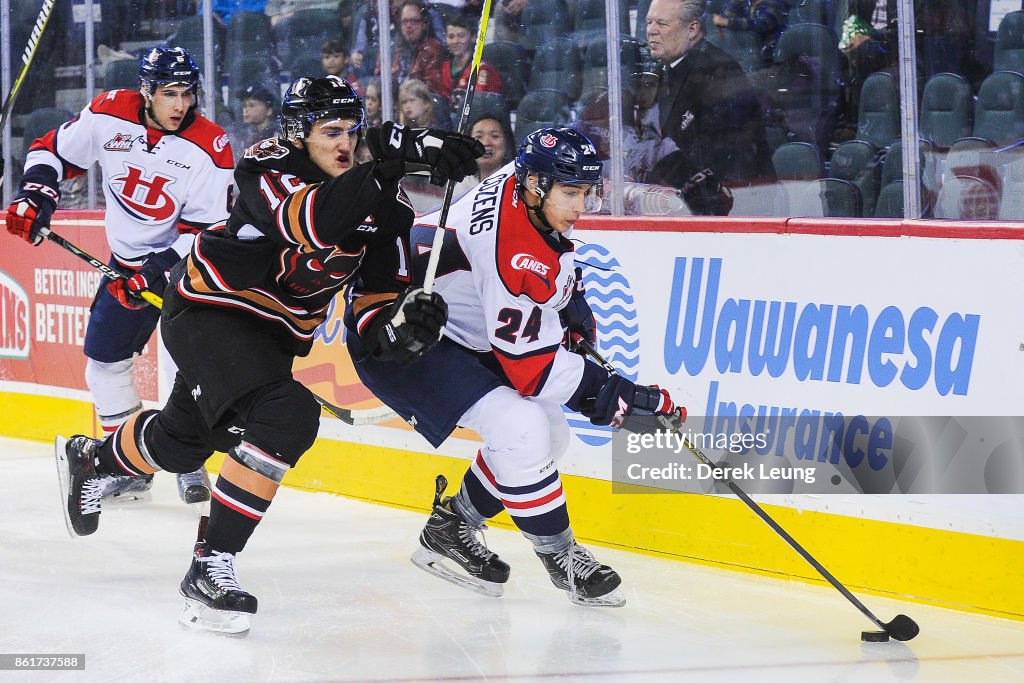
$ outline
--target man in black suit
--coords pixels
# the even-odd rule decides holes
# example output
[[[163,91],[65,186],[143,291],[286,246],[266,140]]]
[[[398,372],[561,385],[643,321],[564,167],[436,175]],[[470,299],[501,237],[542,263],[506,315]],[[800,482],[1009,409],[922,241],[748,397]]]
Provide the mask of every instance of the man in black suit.
[[[706,8],[706,0],[653,0],[646,15],[646,31],[652,57],[663,66],[657,101],[661,135],[674,141],[679,150],[659,160],[648,175],[648,181],[680,188],[692,212],[703,215],[727,215],[733,206],[730,188],[774,181],[760,103],[742,68],[733,57],[706,41],[702,21]]]

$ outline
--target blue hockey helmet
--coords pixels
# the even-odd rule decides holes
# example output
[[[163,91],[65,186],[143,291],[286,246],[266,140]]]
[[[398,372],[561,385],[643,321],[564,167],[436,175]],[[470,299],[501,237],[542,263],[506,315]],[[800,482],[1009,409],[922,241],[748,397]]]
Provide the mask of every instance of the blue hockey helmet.
[[[353,120],[355,124],[348,132],[357,132],[362,137],[362,128],[365,118],[365,112],[362,99],[345,79],[333,75],[313,79],[305,77],[297,78],[288,89],[283,101],[281,114],[282,130],[286,139],[293,141],[305,138],[309,133],[314,122],[318,120],[327,118]]]
[[[175,84],[184,85],[192,89],[194,93],[198,94],[199,79],[199,68],[183,47],[155,47],[149,51],[140,59],[139,76],[141,83],[140,91],[145,96],[150,99],[159,87]]]
[[[587,211],[599,210],[603,187],[602,182],[603,163],[599,157],[595,145],[583,134],[575,129],[563,128],[541,128],[526,137],[518,150],[515,162],[515,171],[518,184],[525,188],[527,175],[535,175],[538,181],[537,187],[543,197],[555,184],[590,184],[594,190],[587,194],[598,201],[588,201]]]

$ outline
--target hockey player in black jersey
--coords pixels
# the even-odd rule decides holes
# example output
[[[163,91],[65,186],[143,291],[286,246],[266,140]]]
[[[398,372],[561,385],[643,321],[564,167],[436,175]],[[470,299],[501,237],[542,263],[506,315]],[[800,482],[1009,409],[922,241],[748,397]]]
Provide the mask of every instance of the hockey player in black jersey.
[[[324,321],[331,299],[357,274],[386,291],[395,292],[393,273],[407,248],[414,212],[398,182],[407,171],[428,171],[436,183],[474,174],[483,146],[470,138],[445,131],[387,126],[387,140],[375,129],[365,132],[363,103],[347,82],[334,76],[314,79],[300,78],[291,85],[282,105],[283,138],[265,140],[247,149],[234,174],[239,194],[226,223],[199,234],[189,257],[172,271],[162,310],[162,335],[180,370],[164,410],[139,412],[102,443],[78,435],[56,449],[68,527],[74,535],[88,535],[97,529],[100,506],[92,484],[97,475],[112,472],[141,476],[159,469],[191,472],[216,450],[228,452],[213,491],[208,529],[195,547],[191,566],[180,587],[187,604],[181,621],[189,626],[227,632],[245,632],[258,601],[240,587],[233,563],[268,508],[285,473],[312,444],[317,435],[320,409],[312,394],[291,376],[294,357],[309,354],[315,328]],[[385,358],[415,358],[437,342],[447,314],[442,297],[411,290],[399,294],[389,316],[392,335],[383,342]],[[366,137],[374,160],[357,165],[356,150]]]

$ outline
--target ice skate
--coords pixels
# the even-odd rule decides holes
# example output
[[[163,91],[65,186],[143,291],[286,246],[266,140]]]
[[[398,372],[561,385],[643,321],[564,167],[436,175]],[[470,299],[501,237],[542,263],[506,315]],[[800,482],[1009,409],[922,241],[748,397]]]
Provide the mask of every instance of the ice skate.
[[[186,606],[179,619],[180,623],[190,628],[230,634],[244,633],[249,630],[251,616],[257,612],[257,598],[240,588],[234,564],[235,554],[210,550],[204,542],[198,542],[195,546],[192,563],[180,586],[180,594],[185,598]]]
[[[448,481],[440,474],[436,480],[436,488],[432,513],[419,537],[420,547],[411,555],[411,560],[418,568],[461,587],[488,596],[497,597],[503,594],[503,585],[508,579],[511,568],[483,545],[476,535],[486,527],[475,528],[467,524],[450,506],[451,497],[441,498]],[[457,571],[447,566],[444,559],[453,562],[463,571]]]
[[[104,504],[112,504],[145,502],[151,500],[152,496],[150,491],[153,485],[154,474],[140,476],[106,476],[105,485],[101,494]]]
[[[182,501],[190,505],[210,502],[212,486],[205,468],[200,468],[193,472],[176,474],[179,495]]]
[[[621,579],[615,571],[606,565],[600,564],[589,550],[574,541],[570,547],[558,553],[537,553],[556,588],[566,591],[571,602],[584,606],[622,607],[625,603],[625,598],[617,589],[621,583]]]
[[[73,537],[90,535],[97,530],[101,508],[101,496],[109,477],[98,475],[94,463],[95,451],[99,441],[77,434],[69,439],[58,436],[55,441],[55,455],[62,506],[68,532]]]

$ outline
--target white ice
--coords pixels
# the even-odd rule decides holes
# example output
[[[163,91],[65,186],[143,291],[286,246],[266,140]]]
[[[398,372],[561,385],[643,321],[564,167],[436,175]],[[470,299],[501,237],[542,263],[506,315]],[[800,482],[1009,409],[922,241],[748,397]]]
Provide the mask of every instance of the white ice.
[[[598,557],[622,573],[628,604],[620,610],[576,607],[551,585],[525,539],[508,530],[489,530],[487,541],[513,568],[504,598],[480,597],[415,569],[408,559],[426,515],[332,496],[282,489],[238,562],[241,584],[259,598],[259,611],[246,638],[190,632],[176,622],[183,603],[176,590],[188,564],[197,521],[177,498],[172,475],[158,475],[152,503],[106,510],[95,536],[69,539],[60,513],[52,450],[48,445],[0,439],[0,653],[85,653],[85,672],[0,672],[0,681],[291,681],[786,681],[986,681],[1024,681],[1024,625],[1018,622],[869,596],[860,596],[885,621],[901,611],[919,622],[922,634],[909,643],[861,644],[858,634],[873,625],[831,588],[784,581],[594,546]],[[423,481],[424,500],[432,495],[433,482]]]

